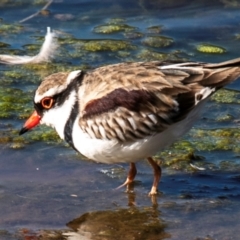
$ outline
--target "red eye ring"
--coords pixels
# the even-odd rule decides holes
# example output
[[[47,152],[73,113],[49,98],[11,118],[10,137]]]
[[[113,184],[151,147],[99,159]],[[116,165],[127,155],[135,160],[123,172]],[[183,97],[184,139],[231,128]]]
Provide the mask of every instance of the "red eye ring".
[[[42,99],[41,102],[42,107],[46,109],[50,109],[52,106],[54,101],[52,97],[46,97]]]

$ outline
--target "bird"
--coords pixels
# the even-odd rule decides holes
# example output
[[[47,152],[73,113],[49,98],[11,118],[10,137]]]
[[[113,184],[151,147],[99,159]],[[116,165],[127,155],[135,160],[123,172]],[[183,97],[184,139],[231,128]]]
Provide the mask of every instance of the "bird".
[[[19,133],[20,135],[40,124],[45,124],[55,129],[59,136],[77,151],[89,159],[97,162],[109,164],[122,163],[129,163],[130,167],[126,180],[121,186],[128,186],[133,182],[137,172],[136,162],[143,159],[147,159],[153,170],[153,183],[149,195],[153,196],[158,194],[158,187],[162,172],[161,168],[153,159],[153,155],[165,148],[189,131],[200,116],[208,99],[218,90],[237,79],[240,75],[240,58],[217,63],[209,63],[189,61],[160,61],[138,62],[126,62],[107,65],[86,71],[76,70],[69,72],[60,72],[54,73],[44,78],[36,90],[34,98],[34,111],[25,123]]]

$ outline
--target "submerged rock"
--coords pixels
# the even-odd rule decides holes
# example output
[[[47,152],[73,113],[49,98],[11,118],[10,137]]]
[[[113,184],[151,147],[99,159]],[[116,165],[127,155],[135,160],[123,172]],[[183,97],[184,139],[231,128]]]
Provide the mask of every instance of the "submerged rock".
[[[69,236],[69,239],[77,239],[102,240],[102,239],[106,240],[119,239],[117,240],[133,239],[138,240],[145,239],[152,240],[159,239],[164,239],[170,237],[170,234],[165,232],[166,224],[158,217],[159,213],[151,208],[145,209],[140,210],[136,208],[132,208],[128,209],[121,209],[114,211],[99,211],[86,213],[74,220],[68,223],[67,226],[74,230],[76,232],[68,232],[63,235]]]
[[[145,45],[151,47],[161,48],[170,46],[173,42],[173,39],[168,37],[162,36],[150,36],[146,38],[141,42]]]
[[[157,34],[161,32],[163,27],[164,26],[150,26],[152,27],[148,27],[147,30],[148,33]]]
[[[128,39],[136,39],[141,38],[145,35],[143,33],[135,31],[130,31],[128,32],[124,32],[124,37]]]

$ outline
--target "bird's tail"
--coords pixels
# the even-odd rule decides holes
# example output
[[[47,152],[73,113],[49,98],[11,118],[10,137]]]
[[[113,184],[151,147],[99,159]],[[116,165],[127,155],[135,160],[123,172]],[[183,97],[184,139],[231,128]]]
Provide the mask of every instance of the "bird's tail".
[[[236,80],[240,75],[240,58],[235,59],[215,64],[203,64],[203,69],[205,74],[205,78],[204,76],[201,81],[201,85],[211,87],[218,89]]]

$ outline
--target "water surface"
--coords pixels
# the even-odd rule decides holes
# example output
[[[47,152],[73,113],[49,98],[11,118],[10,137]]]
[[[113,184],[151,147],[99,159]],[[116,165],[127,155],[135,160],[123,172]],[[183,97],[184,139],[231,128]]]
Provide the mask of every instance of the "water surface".
[[[76,153],[63,142],[48,127],[41,127],[19,138],[18,131],[32,110],[32,97],[42,78],[56,71],[81,68],[88,69],[107,64],[128,61],[158,60],[161,53],[164,59],[188,59],[198,61],[217,62],[239,57],[240,48],[239,5],[230,1],[174,1],[120,1],[69,1],[54,1],[46,12],[21,24],[18,21],[41,9],[46,2],[42,1],[6,1],[0,4],[0,42],[5,44],[0,49],[1,53],[34,55],[38,52],[48,25],[59,33],[60,49],[52,64],[45,64],[34,66],[0,66],[0,149],[1,153],[0,164],[0,239],[64,239],[62,232],[74,232],[77,239],[238,239],[239,234],[240,160],[239,135],[239,80],[227,87],[226,91],[219,94],[208,103],[202,117],[196,124],[193,130],[155,159],[164,158],[162,178],[159,197],[151,199],[147,195],[152,182],[152,170],[145,161],[138,162],[138,174],[133,192],[125,194],[124,190],[112,190],[124,181],[128,170],[128,165],[106,165],[93,163]],[[122,40],[125,45],[118,50],[108,49],[97,50],[87,49],[85,44],[93,40]],[[122,31],[106,34],[93,31],[98,27],[111,23],[128,25],[135,29],[129,32]],[[144,44],[145,39],[152,36],[161,36],[172,38],[173,42],[169,46],[155,47]],[[197,46],[206,43],[224,48],[227,52],[220,54],[210,54],[197,51]],[[190,163],[205,168],[204,172],[190,167]],[[158,26],[160,30],[154,32],[148,28]]]

